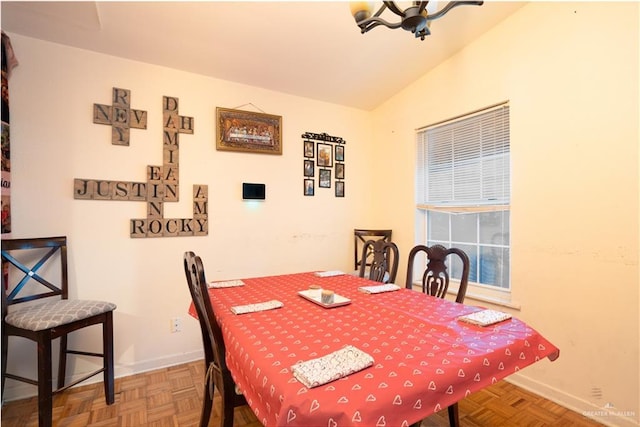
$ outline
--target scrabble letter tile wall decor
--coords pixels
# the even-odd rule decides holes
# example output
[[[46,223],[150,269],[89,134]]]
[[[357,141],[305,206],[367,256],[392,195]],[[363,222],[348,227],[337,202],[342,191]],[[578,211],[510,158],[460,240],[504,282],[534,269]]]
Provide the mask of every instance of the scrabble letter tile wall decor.
[[[208,235],[208,185],[194,185],[192,194],[193,198],[193,218],[164,218],[164,203],[179,201],[179,134],[194,134],[194,118],[179,115],[179,98],[164,96],[162,104],[163,108],[163,165],[147,165],[146,182],[113,181],[100,179],[74,179],[74,199],[89,200],[107,200],[147,202],[146,218],[130,219],[130,238],[194,236]],[[131,92],[125,89],[113,88],[113,96],[112,105],[94,104],[93,123],[112,125],[112,144],[128,146],[130,138],[129,128],[146,129],[147,111],[130,109]]]

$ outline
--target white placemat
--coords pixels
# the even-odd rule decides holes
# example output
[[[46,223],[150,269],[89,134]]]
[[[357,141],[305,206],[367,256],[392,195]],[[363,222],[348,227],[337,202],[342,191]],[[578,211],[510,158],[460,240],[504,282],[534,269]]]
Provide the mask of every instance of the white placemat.
[[[402,289],[398,285],[390,283],[388,284],[377,285],[369,286],[363,286],[358,288],[359,291],[372,294],[388,292],[396,291]]]
[[[338,270],[330,270],[332,271],[327,271],[317,272],[314,274],[318,277],[329,277],[342,275],[346,274],[342,271]]]
[[[458,320],[469,323],[481,326],[486,326],[501,322],[509,319],[512,317],[511,314],[493,310],[489,309],[476,312],[466,315],[458,317]]]
[[[243,314],[262,311],[274,309],[278,308],[283,307],[283,303],[277,300],[264,301],[266,302],[254,303],[250,304],[231,307],[231,311],[236,314]]]
[[[353,346],[349,345],[341,349],[321,357],[298,363],[292,366],[292,372],[296,379],[302,383],[308,388],[316,387],[341,378],[364,369],[374,364],[373,357]]]
[[[244,286],[245,283],[241,280],[229,280],[227,281],[211,282],[208,284],[209,288],[226,288],[233,287]]]

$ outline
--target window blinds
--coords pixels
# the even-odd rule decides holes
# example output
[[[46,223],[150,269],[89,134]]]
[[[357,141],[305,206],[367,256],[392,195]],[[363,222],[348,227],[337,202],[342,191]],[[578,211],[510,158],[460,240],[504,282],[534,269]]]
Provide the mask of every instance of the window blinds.
[[[510,194],[510,169],[509,108],[507,104],[502,106],[426,128],[417,133],[417,204],[421,209],[469,210],[494,210],[502,206],[508,209]]]

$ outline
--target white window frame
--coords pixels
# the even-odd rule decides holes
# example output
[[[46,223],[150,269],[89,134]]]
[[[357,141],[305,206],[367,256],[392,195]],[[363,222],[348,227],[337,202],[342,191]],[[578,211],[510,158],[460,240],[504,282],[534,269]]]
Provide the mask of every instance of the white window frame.
[[[503,191],[498,191],[498,197],[478,197],[471,194],[464,193],[456,200],[429,200],[428,192],[426,138],[427,132],[444,126],[463,122],[468,119],[498,110],[505,112],[507,126],[509,122],[509,106],[507,101],[495,105],[421,128],[416,130],[416,141],[418,146],[416,169],[416,240],[418,244],[427,244],[427,222],[428,212],[433,211],[452,213],[475,213],[510,210],[510,190],[511,183],[510,172],[511,168],[510,159],[510,141],[506,142],[508,157],[506,187]],[[496,286],[470,282],[467,292],[466,297],[492,303],[500,304],[515,308],[520,308],[517,304],[511,302],[511,288],[500,288]],[[450,292],[457,293],[457,284],[452,280]],[[509,275],[511,275],[512,258],[509,253]],[[511,239],[506,243],[511,254]],[[508,127],[506,139],[510,140]],[[511,228],[511,218],[509,218],[509,228]],[[455,245],[450,236],[450,243]],[[511,284],[511,276],[508,283]]]

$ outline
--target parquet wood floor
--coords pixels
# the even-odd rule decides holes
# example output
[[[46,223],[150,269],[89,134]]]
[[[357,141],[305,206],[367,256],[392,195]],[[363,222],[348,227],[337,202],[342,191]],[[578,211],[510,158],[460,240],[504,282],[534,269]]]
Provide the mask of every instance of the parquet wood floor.
[[[76,387],[54,397],[54,427],[198,427],[202,399],[204,375],[204,365],[202,361],[189,363],[117,379],[115,383],[115,403],[109,406],[105,403],[102,383]],[[601,425],[565,408],[504,381],[469,396],[459,403],[461,427],[507,427],[568,426],[589,427]],[[2,427],[37,427],[37,404],[36,397],[3,404],[1,421]],[[234,425],[238,427],[260,427],[261,425],[248,407],[236,408]],[[448,427],[447,411],[443,410],[422,422],[422,427]],[[210,427],[218,427],[220,406],[217,392],[214,404],[214,415],[209,423]]]

